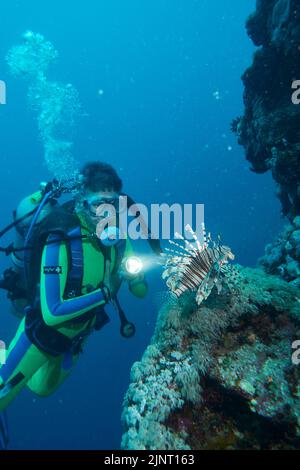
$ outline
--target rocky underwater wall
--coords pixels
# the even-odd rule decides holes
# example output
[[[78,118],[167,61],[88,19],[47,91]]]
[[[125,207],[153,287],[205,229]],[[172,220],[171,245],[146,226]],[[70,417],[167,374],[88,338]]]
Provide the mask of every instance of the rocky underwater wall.
[[[193,449],[300,449],[300,353],[294,341],[300,338],[300,166],[299,162],[300,140],[300,108],[292,104],[292,80],[300,79],[300,7],[296,0],[258,0],[256,12],[247,21],[248,33],[260,49],[256,52],[252,66],[244,73],[245,95],[245,115],[233,121],[232,126],[245,150],[247,159],[251,162],[253,171],[260,173],[271,171],[276,182],[283,212],[291,222],[275,243],[269,245],[258,269],[238,267],[234,290],[225,287],[218,296],[216,290],[198,307],[192,294],[186,294],[177,300],[170,298],[159,311],[155,333],[141,360],[132,366],[131,383],[124,399],[122,419],[124,427],[122,449],[172,450]]]
[[[288,217],[290,223],[273,243],[267,246],[265,255],[260,262],[267,272],[281,276],[287,281],[300,285],[300,139],[300,99],[292,99],[300,94],[295,89],[295,84],[300,78],[300,5],[298,0],[258,0],[256,11],[247,21],[247,31],[255,45],[259,47],[254,57],[253,64],[243,75],[245,112],[243,116],[233,120],[232,129],[237,134],[239,142],[245,149],[246,157],[252,165],[252,170],[257,173],[271,171],[276,184],[277,194],[281,202],[283,215]]]

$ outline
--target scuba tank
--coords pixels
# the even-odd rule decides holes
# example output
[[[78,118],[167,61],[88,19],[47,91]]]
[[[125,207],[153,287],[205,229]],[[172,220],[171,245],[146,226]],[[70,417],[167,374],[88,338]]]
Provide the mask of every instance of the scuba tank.
[[[12,284],[13,289],[8,295],[11,301],[12,313],[21,318],[24,314],[24,308],[27,304],[27,282],[25,274],[25,259],[29,252],[21,251],[25,244],[26,238],[32,223],[42,202],[43,198],[49,187],[49,183],[41,182],[40,189],[32,194],[27,196],[21,200],[13,214],[15,225],[15,237],[13,245],[15,250],[10,255],[11,260],[13,267],[5,271],[4,275],[4,279]],[[34,231],[38,230],[41,223],[53,210],[58,204],[56,199],[51,198],[42,207],[34,223]]]
[[[47,183],[42,182],[40,185],[40,190],[22,199],[14,213],[14,220],[21,219],[28,214],[31,214],[15,226],[15,238],[14,247],[17,249],[24,247],[25,239],[37,210],[41,203],[47,187]],[[39,226],[42,221],[53,211],[53,209],[57,204],[57,200],[51,199],[43,206],[35,223],[35,230]],[[25,253],[22,251],[16,251],[11,254],[12,262],[16,271],[22,275],[24,271],[24,257]]]

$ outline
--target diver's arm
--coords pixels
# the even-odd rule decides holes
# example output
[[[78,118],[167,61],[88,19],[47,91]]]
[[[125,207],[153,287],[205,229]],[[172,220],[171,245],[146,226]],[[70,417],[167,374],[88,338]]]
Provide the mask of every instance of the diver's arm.
[[[128,284],[130,292],[136,297],[141,298],[143,298],[147,295],[148,291],[148,285],[145,279],[145,277],[144,272],[140,274],[135,276],[130,276],[130,278],[128,278]],[[124,259],[128,258],[126,257],[134,256],[134,252],[131,244],[129,240],[130,239],[126,239],[126,246],[124,255]]]
[[[46,324],[50,326],[56,326],[65,322],[79,317],[95,307],[103,305],[107,301],[101,289],[97,289],[90,293],[72,298],[64,301],[63,296],[67,280],[68,266],[68,262],[67,249],[65,243],[58,242],[45,245],[43,252],[41,266],[41,281],[40,286],[41,302],[41,306],[43,318]],[[58,237],[54,235],[50,235],[48,241],[54,241]],[[51,274],[48,273],[51,266]],[[56,273],[54,268],[58,268]]]

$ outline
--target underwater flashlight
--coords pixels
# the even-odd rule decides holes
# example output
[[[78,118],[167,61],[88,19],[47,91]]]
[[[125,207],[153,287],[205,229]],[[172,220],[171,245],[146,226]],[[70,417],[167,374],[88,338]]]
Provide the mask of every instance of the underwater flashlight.
[[[141,259],[137,257],[133,256],[128,258],[127,259],[125,263],[125,267],[128,273],[132,275],[136,275],[140,273],[142,271],[143,267],[143,263]]]

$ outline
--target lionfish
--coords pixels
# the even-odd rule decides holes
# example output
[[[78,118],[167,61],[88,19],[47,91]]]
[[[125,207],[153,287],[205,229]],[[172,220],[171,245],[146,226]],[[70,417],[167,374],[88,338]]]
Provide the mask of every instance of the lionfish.
[[[230,270],[228,264],[229,260],[233,260],[234,256],[230,248],[226,246],[222,246],[219,237],[217,243],[211,240],[211,234],[206,235],[204,222],[201,227],[202,230],[203,244],[199,241],[196,234],[188,224],[185,228],[192,237],[195,243],[191,243],[180,234],[176,233],[175,236],[181,242],[168,241],[171,245],[175,246],[175,249],[166,248],[166,252],[162,255],[165,259],[164,264],[165,269],[162,276],[170,290],[178,297],[187,291],[196,291],[196,301],[198,305],[208,298],[215,285],[219,294],[222,289],[222,284],[225,276],[230,277]]]

